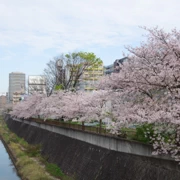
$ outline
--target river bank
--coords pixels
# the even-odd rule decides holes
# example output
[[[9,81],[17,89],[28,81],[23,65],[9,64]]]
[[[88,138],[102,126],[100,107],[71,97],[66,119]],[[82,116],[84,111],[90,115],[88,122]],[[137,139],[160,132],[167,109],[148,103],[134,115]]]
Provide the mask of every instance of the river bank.
[[[40,145],[30,145],[25,141],[17,136],[9,130],[2,117],[0,117],[0,137],[8,153],[11,158],[14,165],[17,170],[19,176],[24,180],[42,180],[40,179],[47,180],[57,180],[59,179],[64,180],[68,180],[73,179],[64,175],[62,171],[54,164],[48,163],[45,158],[40,155],[41,147]]]

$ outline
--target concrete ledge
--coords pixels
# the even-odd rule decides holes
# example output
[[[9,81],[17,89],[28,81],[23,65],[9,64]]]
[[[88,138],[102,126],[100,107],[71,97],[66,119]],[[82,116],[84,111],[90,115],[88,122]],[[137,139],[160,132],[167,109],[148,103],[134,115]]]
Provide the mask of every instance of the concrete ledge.
[[[77,130],[67,128],[59,127],[52,125],[43,124],[27,120],[23,120],[15,118],[12,118],[12,120],[17,121],[46,130],[52,132],[69,137],[75,139],[94,145],[111,150],[117,151],[118,152],[122,152],[136,155],[150,157],[161,159],[171,160],[173,159],[169,156],[156,156],[152,155],[152,153],[153,149],[151,145],[149,145],[141,143],[134,141],[130,141],[125,139],[115,138],[117,137],[112,137],[96,134],[91,133],[87,132],[84,132]]]

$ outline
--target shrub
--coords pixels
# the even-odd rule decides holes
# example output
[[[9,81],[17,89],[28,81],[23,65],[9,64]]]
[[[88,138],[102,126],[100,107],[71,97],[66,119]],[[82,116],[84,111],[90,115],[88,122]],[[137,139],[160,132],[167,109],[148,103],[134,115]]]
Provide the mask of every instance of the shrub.
[[[46,170],[51,174],[56,177],[60,177],[64,176],[64,175],[60,168],[55,164],[47,163],[46,166]]]
[[[151,143],[151,137],[153,136],[154,132],[153,128],[154,126],[153,124],[149,124],[145,123],[146,124],[138,125],[136,128],[136,132],[134,138],[134,140],[137,140],[141,142],[147,143]]]

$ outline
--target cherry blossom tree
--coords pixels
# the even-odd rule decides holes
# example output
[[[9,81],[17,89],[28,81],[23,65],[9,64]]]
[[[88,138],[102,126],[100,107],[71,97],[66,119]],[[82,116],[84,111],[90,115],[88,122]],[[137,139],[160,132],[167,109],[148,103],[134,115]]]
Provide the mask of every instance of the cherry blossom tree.
[[[71,119],[77,118],[76,119],[83,122],[86,120],[87,106],[89,102],[88,100],[89,98],[88,93],[79,91],[81,92],[68,92],[68,93],[64,98],[65,103],[66,105],[66,109],[64,109],[64,116],[66,120]]]
[[[127,47],[129,54],[127,59],[124,63],[120,65],[120,72],[104,77],[99,84],[99,90],[92,92],[67,92],[63,91],[48,97],[43,97],[43,95],[35,95],[28,98],[27,101],[22,102],[15,106],[11,115],[21,118],[27,118],[40,115],[44,119],[52,118],[53,119],[58,119],[63,117],[65,121],[75,118],[82,122],[94,120],[100,121],[107,116],[112,118],[111,133],[120,134],[122,127],[127,127],[131,124],[148,124],[152,125],[153,136],[148,128],[147,128],[143,135],[150,138],[154,148],[154,154],[170,154],[175,160],[180,161],[180,78],[180,32],[175,29],[168,33],[161,29],[156,28],[152,29],[144,28],[148,33],[146,42],[141,43],[140,47]],[[106,101],[111,101],[112,106],[109,110],[105,109]]]
[[[10,112],[11,116],[14,117],[22,118],[27,119],[33,117],[38,117],[40,113],[40,111],[36,109],[36,106],[41,103],[41,102],[45,96],[46,95],[39,94],[35,94],[31,96],[30,96],[24,101],[18,103],[13,107],[13,111]]]
[[[170,153],[176,160],[180,160],[179,154],[180,154],[179,136],[180,110],[180,32],[175,29],[168,33],[167,33],[161,29],[155,28],[153,29],[143,28],[148,31],[147,42],[141,43],[140,47],[132,48],[134,47],[127,47],[128,52],[129,50],[128,60],[121,65],[121,69],[119,73],[115,73],[110,76],[103,78],[99,86],[102,89],[115,90],[118,94],[111,93],[113,97],[115,94],[115,99],[112,112],[114,119],[112,131],[115,133],[119,133],[120,128],[125,124],[134,123],[138,123],[140,124],[145,123],[154,124],[154,137],[151,137],[152,142],[157,153]],[[165,138],[168,129],[173,131]]]
[[[62,118],[64,114],[64,109],[66,108],[66,104],[64,103],[64,99],[66,95],[66,93],[62,91],[60,91],[48,97],[44,97],[42,101],[38,104],[36,104],[36,109],[39,113],[40,117],[44,119],[44,120],[49,119],[62,119]]]

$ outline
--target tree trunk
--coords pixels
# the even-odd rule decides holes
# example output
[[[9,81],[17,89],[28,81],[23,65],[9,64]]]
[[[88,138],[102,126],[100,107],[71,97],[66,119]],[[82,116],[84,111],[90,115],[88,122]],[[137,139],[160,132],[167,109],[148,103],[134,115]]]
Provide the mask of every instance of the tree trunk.
[[[102,129],[102,120],[100,118],[100,127],[99,132],[101,135]]]
[[[82,123],[82,131],[84,131],[85,130],[84,121]]]

